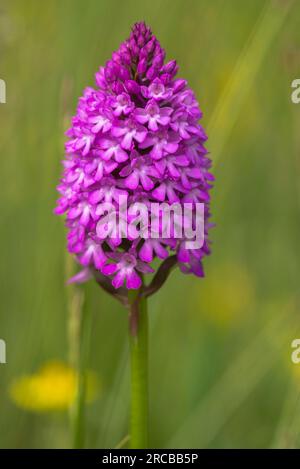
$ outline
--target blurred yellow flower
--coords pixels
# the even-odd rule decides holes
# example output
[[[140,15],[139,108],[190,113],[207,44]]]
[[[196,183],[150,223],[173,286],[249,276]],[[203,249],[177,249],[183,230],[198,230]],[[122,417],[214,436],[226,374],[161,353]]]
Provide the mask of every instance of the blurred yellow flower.
[[[211,271],[207,276],[205,280],[205,287],[201,292],[200,299],[201,311],[207,318],[211,322],[218,326],[225,327],[238,317],[242,317],[252,304],[254,295],[253,290],[253,285],[250,277],[248,273],[242,266],[235,264],[226,264],[217,267],[216,271]]]
[[[60,411],[69,409],[73,403],[76,395],[77,383],[77,373],[71,366],[59,361],[51,361],[43,365],[35,374],[25,375],[15,380],[10,387],[9,392],[11,398],[16,405],[26,410],[34,412],[39,412]],[[88,370],[87,375],[87,390],[86,401],[90,402],[94,400],[99,387],[98,379],[94,372]]]

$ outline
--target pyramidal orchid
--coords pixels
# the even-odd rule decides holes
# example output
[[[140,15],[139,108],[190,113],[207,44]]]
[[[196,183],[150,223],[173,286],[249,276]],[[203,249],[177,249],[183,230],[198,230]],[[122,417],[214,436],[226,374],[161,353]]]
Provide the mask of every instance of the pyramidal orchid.
[[[66,215],[68,249],[83,268],[71,281],[82,282],[94,276],[100,286],[129,308],[132,368],[132,402],[131,447],[147,447],[147,324],[146,299],[163,285],[171,271],[177,264],[183,273],[203,276],[203,258],[210,253],[208,237],[210,192],[213,177],[209,170],[211,165],[204,145],[207,137],[199,121],[202,115],[193,91],[188,87],[186,80],[176,77],[179,68],[174,60],[166,62],[164,50],[149,28],[142,22],[133,26],[130,36],[95,75],[96,86],[86,88],[78,103],[77,112],[68,131],[63,173],[58,189],[60,194],[55,213]],[[202,243],[190,243],[197,238],[197,206],[202,208]],[[163,204],[154,215],[151,208]],[[168,222],[163,218],[164,210],[169,215]],[[154,269],[154,259],[161,263]],[[170,217],[170,208],[174,209]]]

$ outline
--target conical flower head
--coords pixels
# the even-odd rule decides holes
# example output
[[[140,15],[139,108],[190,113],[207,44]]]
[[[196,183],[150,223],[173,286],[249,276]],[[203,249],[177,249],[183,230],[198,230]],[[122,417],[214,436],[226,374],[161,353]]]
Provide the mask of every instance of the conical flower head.
[[[142,285],[144,274],[153,273],[153,260],[157,258],[168,264],[169,258],[175,259],[183,272],[203,276],[202,258],[209,253],[208,229],[210,190],[213,177],[209,171],[210,164],[204,144],[207,138],[205,132],[198,122],[202,115],[194,95],[184,79],[176,78],[178,67],[174,60],[165,63],[165,52],[149,28],[143,23],[136,23],[129,37],[95,75],[96,88],[87,87],[79,101],[76,115],[72,118],[72,126],[67,132],[66,155],[63,174],[58,190],[61,195],[55,210],[57,214],[66,213],[66,223],[68,230],[68,249],[85,268],[74,280],[83,281],[93,272],[110,280],[114,288],[136,289]],[[202,210],[203,234],[201,243],[191,242],[197,240],[197,219],[199,205]]]

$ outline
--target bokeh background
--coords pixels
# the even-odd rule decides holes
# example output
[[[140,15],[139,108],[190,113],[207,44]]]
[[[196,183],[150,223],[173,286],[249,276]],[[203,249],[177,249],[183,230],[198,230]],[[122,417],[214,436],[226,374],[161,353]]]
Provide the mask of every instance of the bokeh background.
[[[213,254],[205,260],[206,278],[200,280],[174,272],[164,287],[150,302],[150,339],[151,447],[300,447],[300,367],[291,363],[291,341],[300,336],[299,280],[300,276],[299,219],[300,187],[300,106],[291,102],[291,81],[300,77],[300,1],[270,0],[154,0],[148,1],[84,0],[0,0],[0,76],[7,84],[7,103],[0,106],[1,223],[0,336],[7,344],[7,364],[0,366],[0,446],[16,448],[70,447],[71,442],[67,406],[70,384],[62,369],[61,382],[53,372],[34,384],[33,393],[39,392],[40,405],[30,402],[29,387],[53,361],[68,364],[72,353],[72,314],[75,322],[81,308],[91,311],[93,324],[87,359],[89,369],[96,374],[98,382],[96,395],[87,407],[87,447],[114,447],[126,436],[129,398],[127,321],[126,312],[92,282],[82,287],[65,287],[66,278],[75,267],[65,251],[65,231],[62,220],[52,214],[56,197],[55,188],[60,174],[65,130],[84,86],[92,85],[95,72],[127,36],[134,21],[146,20],[166,50],[168,59],[176,58],[180,66],[180,75],[188,79],[204,112],[204,124],[209,136],[208,145],[213,160],[216,183],[213,192]],[[66,396],[60,410],[55,408],[56,394]]]

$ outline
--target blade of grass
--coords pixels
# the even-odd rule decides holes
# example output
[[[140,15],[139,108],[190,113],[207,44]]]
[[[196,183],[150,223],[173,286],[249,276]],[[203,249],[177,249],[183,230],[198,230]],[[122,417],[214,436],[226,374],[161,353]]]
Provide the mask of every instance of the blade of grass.
[[[213,386],[208,395],[202,398],[191,414],[168,443],[166,447],[176,448],[188,445],[188,447],[208,447],[232,415],[249,396],[261,380],[272,367],[278,358],[279,351],[274,348],[274,344],[270,342],[270,338],[279,334],[281,346],[285,348],[291,336],[291,328],[295,326],[297,319],[296,315],[291,315],[290,310],[284,312],[275,319],[271,318],[256,337],[244,350],[234,362],[224,373],[218,382]],[[188,434],[188,441],[184,438]]]
[[[300,392],[295,383],[294,379],[292,377],[291,380],[288,391],[286,396],[281,415],[274,433],[274,436],[271,448],[281,448],[288,449],[297,448],[299,444],[299,438],[300,432],[299,428],[300,414]]]
[[[219,160],[225,145],[233,129],[237,122],[239,114],[253,84],[265,57],[271,46],[277,34],[283,25],[287,15],[291,8],[293,0],[285,2],[276,2],[272,0],[266,3],[236,64],[236,65],[212,116],[207,129],[210,137],[210,151],[213,156],[214,164]]]

